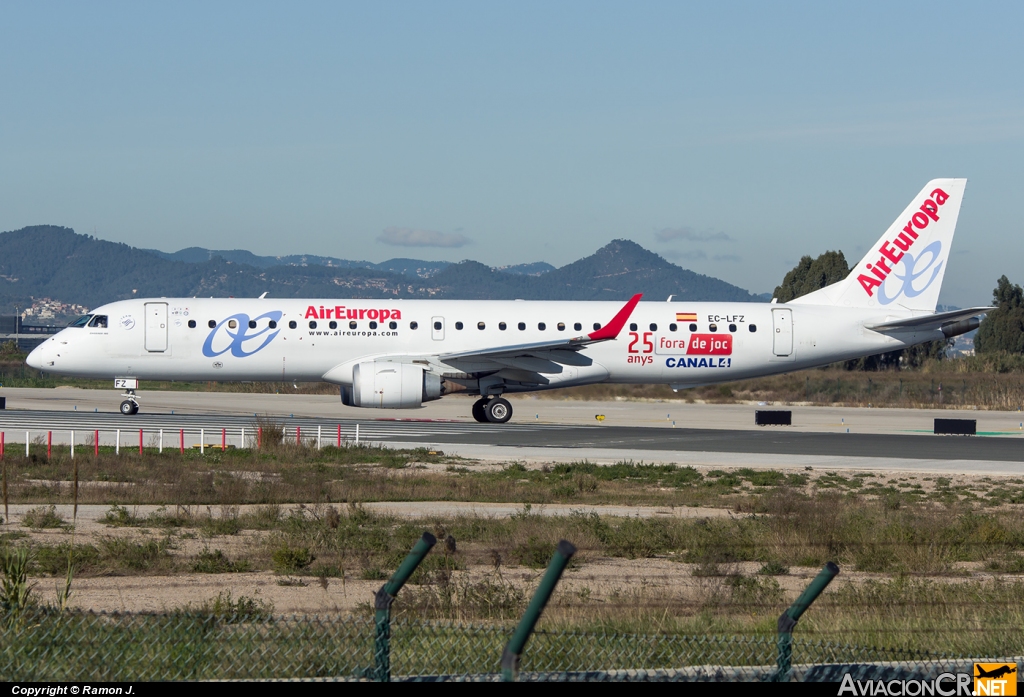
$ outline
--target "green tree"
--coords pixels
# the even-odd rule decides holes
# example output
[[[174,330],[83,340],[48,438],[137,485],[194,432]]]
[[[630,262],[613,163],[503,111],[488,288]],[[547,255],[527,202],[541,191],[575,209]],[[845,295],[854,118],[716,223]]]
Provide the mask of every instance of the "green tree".
[[[993,302],[998,308],[987,315],[980,326],[975,339],[975,349],[978,354],[1004,352],[1012,354],[1024,354],[1024,289],[1019,285],[1011,283],[1004,274],[997,280],[997,286],[993,292]]]
[[[19,354],[20,352],[16,341],[12,340],[0,344],[0,356],[13,356]]]
[[[780,303],[784,303],[842,280],[849,274],[850,269],[844,255],[841,251],[827,251],[815,259],[805,255],[800,260],[796,267],[786,274],[781,285],[776,288],[773,295]]]

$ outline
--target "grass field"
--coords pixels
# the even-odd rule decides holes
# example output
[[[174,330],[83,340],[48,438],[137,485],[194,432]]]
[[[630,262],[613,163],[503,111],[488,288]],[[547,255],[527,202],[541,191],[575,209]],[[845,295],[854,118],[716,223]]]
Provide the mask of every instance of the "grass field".
[[[856,644],[1001,654],[1024,643],[1024,478],[936,477],[926,475],[704,468],[624,462],[602,468],[588,462],[488,465],[422,450],[399,451],[373,447],[314,448],[289,445],[261,451],[130,453],[78,457],[78,502],[109,506],[97,529],[87,535],[50,505],[72,501],[74,470],[65,450],[46,460],[43,449],[4,461],[5,504],[28,503],[33,508],[1,533],[4,548],[30,548],[32,574],[62,579],[72,558],[77,580],[123,576],[233,578],[272,573],[281,587],[381,581],[389,575],[425,529],[441,540],[403,594],[395,610],[405,617],[459,621],[511,622],[519,616],[558,539],[570,539],[580,550],[544,620],[544,627],[598,631],[771,634],[778,615],[827,559],[838,562],[844,573],[802,622],[801,635]],[[378,501],[455,501],[516,503],[520,512],[505,518],[481,514],[400,516],[370,511],[363,504]],[[614,517],[584,509],[599,504],[723,509],[728,515],[716,517]],[[539,515],[542,505],[569,505],[565,515]],[[370,613],[369,598],[355,610]],[[138,506],[161,506],[142,515]]]

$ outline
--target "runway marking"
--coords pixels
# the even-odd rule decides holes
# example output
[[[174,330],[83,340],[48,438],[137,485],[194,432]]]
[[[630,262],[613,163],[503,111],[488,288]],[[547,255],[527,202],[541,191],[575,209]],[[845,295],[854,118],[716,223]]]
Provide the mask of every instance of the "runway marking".
[[[585,448],[635,450],[637,459],[652,451],[704,452],[767,455],[813,456],[827,459],[839,455],[885,460],[898,459],[949,461],[975,461],[1024,462],[1024,451],[1015,437],[953,438],[930,435],[929,431],[894,434],[845,433],[755,429],[735,430],[638,426],[543,424],[537,423],[482,424],[477,422],[357,419],[321,419],[310,417],[271,417],[272,421],[287,428],[286,443],[299,427],[306,442],[316,438],[319,425],[322,445],[336,444],[338,424],[347,443],[353,441],[358,424],[361,442],[404,444],[456,445],[513,448],[546,447],[569,451]],[[205,440],[217,447],[223,429],[227,429],[227,443],[236,442],[245,427],[248,440],[256,434],[254,417],[231,414],[142,414],[128,418],[117,413],[86,413],[39,411],[0,411],[0,430],[6,431],[8,443],[23,442],[24,432],[31,431],[34,437],[51,430],[57,442],[64,442],[69,430],[84,432],[100,430],[103,443],[112,443],[120,429],[122,443],[134,442],[139,428],[151,440],[162,427],[165,447],[172,447],[179,430],[185,430],[190,446],[203,428]]]

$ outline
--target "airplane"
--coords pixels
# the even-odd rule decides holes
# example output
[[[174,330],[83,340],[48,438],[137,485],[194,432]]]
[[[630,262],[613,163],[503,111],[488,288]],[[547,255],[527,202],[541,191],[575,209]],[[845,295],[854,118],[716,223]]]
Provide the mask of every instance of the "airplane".
[[[362,299],[174,298],[133,299],[109,303],[76,320],[30,353],[26,364],[51,374],[114,380],[114,387],[124,390],[120,411],[127,416],[139,412],[138,385],[142,380],[324,381],[338,385],[342,404],[363,408],[410,409],[455,392],[478,396],[470,411],[477,422],[506,423],[512,416],[512,405],[502,395],[597,383],[667,384],[676,390],[810,368],[953,337],[975,329],[989,306],[936,313],[935,309],[967,180],[938,178],[927,184],[844,280],[785,303],[694,302],[642,302],[638,293],[623,305],[613,302]]]
[[[1010,674],[1016,672],[1015,663],[1013,667],[1009,664],[1005,664],[989,671],[984,670],[979,664],[975,664],[975,669],[977,673],[976,678],[992,678],[997,679]]]

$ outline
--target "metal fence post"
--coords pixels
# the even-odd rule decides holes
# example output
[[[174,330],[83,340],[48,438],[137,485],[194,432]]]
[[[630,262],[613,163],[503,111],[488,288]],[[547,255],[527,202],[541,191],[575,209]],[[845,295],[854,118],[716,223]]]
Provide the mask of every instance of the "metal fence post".
[[[373,679],[382,682],[390,682],[391,675],[390,660],[390,609],[395,597],[437,541],[435,536],[428,532],[424,532],[392,577],[375,594],[375,668],[371,670]]]
[[[560,578],[577,548],[566,540],[562,540],[557,545],[556,550],[538,587],[512,637],[503,652],[501,657],[502,681],[513,681],[517,678],[521,655],[525,645],[533,631]]]
[[[792,632],[801,616],[825,589],[840,571],[839,567],[833,562],[829,561],[795,601],[778,619],[778,631],[777,646],[778,650],[777,669],[768,680],[775,682],[788,681],[791,668],[792,654]]]

